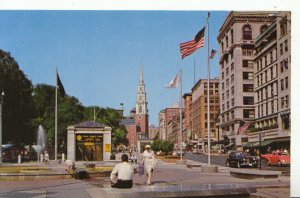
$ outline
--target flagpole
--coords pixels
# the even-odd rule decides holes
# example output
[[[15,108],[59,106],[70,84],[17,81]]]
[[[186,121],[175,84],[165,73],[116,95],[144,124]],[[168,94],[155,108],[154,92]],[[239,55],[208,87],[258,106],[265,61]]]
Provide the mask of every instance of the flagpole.
[[[58,102],[58,81],[57,76],[58,70],[56,66],[56,79],[55,94],[55,160],[57,160],[57,105],[58,107],[57,103],[58,104],[57,100]]]
[[[180,102],[179,100],[180,106],[180,160],[182,160],[182,138],[183,140],[182,133],[182,71],[180,68]]]
[[[207,115],[208,123],[207,127],[208,137],[208,145],[207,143],[208,149],[208,165],[210,166],[210,133],[210,59],[209,54],[210,50],[209,41],[209,18],[210,14],[208,11],[207,20],[207,53],[207,75],[208,81],[207,102]]]
[[[194,60],[194,85],[196,82],[196,73],[195,75],[196,71],[196,67],[195,64],[196,66],[195,61],[195,57]]]

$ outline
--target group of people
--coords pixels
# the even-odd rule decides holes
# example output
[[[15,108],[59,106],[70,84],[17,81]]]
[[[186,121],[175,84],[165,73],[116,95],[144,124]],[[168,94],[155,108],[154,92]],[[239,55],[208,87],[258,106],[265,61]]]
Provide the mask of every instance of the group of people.
[[[133,182],[133,177],[134,171],[132,165],[128,163],[129,159],[128,155],[124,153],[121,157],[121,159],[122,163],[116,165],[111,173],[110,178],[112,184],[112,188],[132,188]],[[147,177],[147,185],[152,185],[153,183],[151,182],[152,174],[154,173],[154,169],[156,165],[157,161],[155,158],[154,153],[151,149],[151,145],[145,145],[145,150],[142,155],[142,164]]]
[[[44,154],[43,151],[40,155],[40,162],[47,164],[49,163],[49,155],[47,151],[44,151]]]

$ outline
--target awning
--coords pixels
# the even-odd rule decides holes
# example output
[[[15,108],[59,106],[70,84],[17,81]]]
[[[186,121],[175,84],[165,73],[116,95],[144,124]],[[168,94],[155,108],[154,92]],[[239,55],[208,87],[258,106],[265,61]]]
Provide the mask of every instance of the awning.
[[[243,144],[243,147],[251,148],[252,147],[258,147],[263,146],[261,147],[267,146],[272,143],[276,141],[273,140],[264,140],[266,141],[261,141],[261,143],[259,142],[248,142]]]

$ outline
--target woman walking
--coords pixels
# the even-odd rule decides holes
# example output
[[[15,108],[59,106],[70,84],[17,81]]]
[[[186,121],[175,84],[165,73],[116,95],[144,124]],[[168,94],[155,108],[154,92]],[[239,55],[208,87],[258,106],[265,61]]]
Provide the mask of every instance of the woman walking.
[[[151,147],[150,145],[146,145],[145,148],[146,149],[143,153],[143,158],[142,162],[144,166],[144,169],[146,173],[147,177],[147,185],[151,185],[154,183],[151,183],[151,176],[154,170],[154,168],[156,164],[156,159],[154,157],[154,153],[151,149]]]

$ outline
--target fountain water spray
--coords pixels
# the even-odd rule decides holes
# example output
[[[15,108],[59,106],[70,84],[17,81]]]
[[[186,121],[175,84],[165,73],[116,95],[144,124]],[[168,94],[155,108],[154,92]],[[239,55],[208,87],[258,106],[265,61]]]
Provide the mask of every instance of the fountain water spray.
[[[45,150],[46,142],[46,134],[44,129],[41,124],[40,126],[39,124],[37,135],[37,145],[35,145],[33,146],[34,150],[38,153],[37,154],[38,161],[40,161],[39,159],[41,152],[43,152]]]

